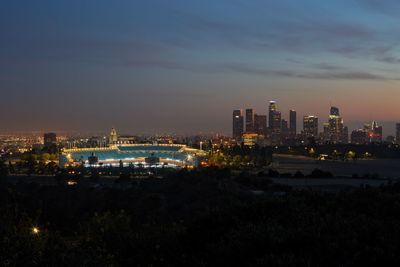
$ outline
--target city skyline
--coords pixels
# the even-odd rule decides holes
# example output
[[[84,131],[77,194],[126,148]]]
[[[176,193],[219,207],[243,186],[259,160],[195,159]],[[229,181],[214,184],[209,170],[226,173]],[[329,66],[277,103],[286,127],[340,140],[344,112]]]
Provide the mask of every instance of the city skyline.
[[[313,114],[325,119],[331,105],[339,106],[350,130],[362,127],[363,122],[378,121],[384,128],[384,135],[395,135],[395,122],[400,121],[400,112],[397,101],[400,97],[399,84],[399,39],[397,27],[400,2],[389,0],[383,5],[374,0],[343,0],[328,3],[312,0],[299,2],[289,1],[203,1],[199,2],[177,1],[164,2],[159,0],[111,3],[107,1],[44,1],[38,2],[5,0],[0,5],[0,33],[4,41],[0,43],[0,85],[3,102],[0,106],[1,132],[24,131],[47,131],[106,132],[113,126],[126,133],[178,133],[185,134],[217,132],[228,135],[231,131],[231,110],[239,108],[253,108],[261,114],[267,114],[267,100],[276,99],[279,103],[283,118],[289,119],[289,109],[296,109],[300,126],[302,115]]]

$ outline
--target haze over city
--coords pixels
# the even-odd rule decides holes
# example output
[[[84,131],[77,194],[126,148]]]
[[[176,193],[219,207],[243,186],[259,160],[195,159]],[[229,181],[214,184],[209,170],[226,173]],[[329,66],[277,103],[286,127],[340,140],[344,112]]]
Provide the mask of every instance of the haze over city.
[[[384,135],[394,134],[394,122],[400,119],[399,98],[399,40],[398,29],[400,5],[398,1],[386,1],[384,6],[377,0],[325,1],[160,1],[12,1],[0,2],[0,33],[3,40],[0,44],[0,84],[3,102],[0,106],[1,131],[55,130],[92,131],[108,131],[112,125],[122,132],[140,133],[171,132],[181,133],[204,132],[219,132],[229,134],[231,130],[231,111],[238,108],[254,108],[260,113],[267,114],[268,100],[276,100],[285,117],[291,108],[297,109],[299,124],[302,115],[315,114],[325,121],[331,105],[340,107],[342,115],[350,129],[361,127],[364,122],[379,121],[384,127]]]

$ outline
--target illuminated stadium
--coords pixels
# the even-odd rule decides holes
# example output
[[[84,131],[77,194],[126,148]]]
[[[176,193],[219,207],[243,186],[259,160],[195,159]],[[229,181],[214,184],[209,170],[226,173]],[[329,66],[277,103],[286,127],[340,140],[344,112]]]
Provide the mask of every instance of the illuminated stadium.
[[[87,166],[101,166],[107,165],[118,166],[121,162],[125,165],[133,164],[138,165],[140,164],[149,167],[153,167],[168,166],[178,168],[188,166],[198,166],[199,163],[202,157],[206,155],[204,151],[190,148],[184,145],[168,144],[126,144],[124,145],[113,145],[109,147],[101,148],[86,148],[68,149],[64,150],[60,158],[60,165],[63,166],[70,164],[74,165],[83,163]]]

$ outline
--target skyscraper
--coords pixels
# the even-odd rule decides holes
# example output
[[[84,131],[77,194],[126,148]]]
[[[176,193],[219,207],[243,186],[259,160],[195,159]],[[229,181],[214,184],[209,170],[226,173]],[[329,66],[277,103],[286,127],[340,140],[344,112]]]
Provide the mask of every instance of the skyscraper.
[[[290,126],[289,125],[290,129],[290,135],[295,136],[297,132],[297,114],[295,110],[290,110],[289,120]]]
[[[237,141],[240,140],[242,135],[244,131],[244,121],[243,114],[242,110],[234,110],[233,113],[233,128],[232,137],[236,139]]]
[[[245,119],[246,123],[246,132],[249,133],[254,133],[254,120],[255,114],[254,109],[246,109],[246,115]]]
[[[369,132],[370,142],[377,143],[381,143],[383,140],[383,129],[381,125],[380,127],[376,121],[373,121],[371,125],[370,134]]]
[[[348,133],[346,137],[345,135],[343,121],[343,120],[340,116],[339,108],[335,107],[331,107],[330,112],[329,119],[328,124],[329,122],[329,141],[333,143],[346,143],[348,139]]]
[[[397,123],[396,126],[396,143],[400,145],[400,123]]]
[[[344,126],[343,129],[342,137],[341,138],[341,142],[345,144],[349,143],[349,130],[347,126]]]
[[[340,116],[339,108],[335,107],[331,107],[330,111],[330,115],[335,116]]]
[[[255,114],[254,121],[254,132],[260,135],[264,135],[266,134],[267,126],[267,116],[265,115],[259,115]]]
[[[280,144],[282,139],[281,132],[281,112],[278,111],[276,102],[274,101],[270,101],[269,104],[269,113],[268,115],[269,119],[268,126],[269,124],[269,129],[268,129],[270,134],[271,142],[274,145]]]
[[[323,130],[321,138],[324,144],[325,143],[330,142],[330,135],[329,122],[324,122],[323,125]]]
[[[275,101],[270,101],[269,104],[269,111],[268,126],[271,130],[273,127],[273,120],[274,112],[278,111],[277,110],[277,106]]]
[[[357,130],[353,130],[351,134],[351,143],[354,144],[367,144],[368,142],[368,136],[367,132],[363,129],[359,129]]]
[[[44,145],[45,147],[49,147],[53,146],[57,144],[57,137],[56,133],[45,133],[44,136]]]
[[[283,142],[289,138],[290,134],[290,130],[288,125],[288,121],[284,119],[281,119],[281,136],[282,142]]]
[[[304,137],[308,138],[311,137],[315,137],[315,139],[318,135],[318,117],[317,117],[313,115],[303,116],[303,133]]]

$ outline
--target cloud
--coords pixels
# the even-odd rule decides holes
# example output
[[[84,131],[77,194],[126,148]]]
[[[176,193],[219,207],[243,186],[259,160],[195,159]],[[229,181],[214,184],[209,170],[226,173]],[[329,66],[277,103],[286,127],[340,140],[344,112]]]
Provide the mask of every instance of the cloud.
[[[317,64],[314,64],[313,66],[318,69],[327,70],[342,70],[345,68],[340,66],[339,66],[326,63],[321,63]]]
[[[383,62],[392,64],[396,64],[400,63],[400,58],[393,56],[385,56],[383,57],[377,58],[377,60]]]
[[[385,1],[379,0],[359,0],[357,1],[365,7],[368,8],[370,12],[382,14],[393,17],[398,18],[398,13],[400,8],[400,4],[398,0],[383,0]]]
[[[318,72],[309,72],[284,69],[280,70],[266,68],[240,63],[228,63],[206,64],[183,63],[171,61],[133,61],[126,63],[126,66],[139,69],[144,68],[156,68],[170,70],[180,70],[189,71],[197,73],[211,73],[215,74],[238,73],[249,75],[291,78],[310,79],[335,80],[374,80],[376,81],[399,80],[394,78],[389,78],[382,75],[372,73],[363,71],[351,71],[339,66],[323,63],[312,65],[322,71]]]
[[[290,70],[276,70],[264,69],[241,64],[225,64],[224,68],[231,71],[241,73],[253,75],[272,76],[291,78],[313,79],[332,80],[372,80],[379,81],[394,80],[398,79],[388,78],[384,76],[367,72],[359,71],[345,71],[347,72],[337,71],[311,72],[301,72]]]

